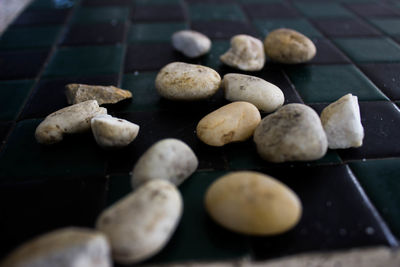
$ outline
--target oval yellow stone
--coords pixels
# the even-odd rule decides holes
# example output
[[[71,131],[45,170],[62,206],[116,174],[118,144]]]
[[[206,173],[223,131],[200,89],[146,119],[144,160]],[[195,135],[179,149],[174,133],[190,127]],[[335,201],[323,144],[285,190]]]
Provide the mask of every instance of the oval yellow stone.
[[[294,227],[301,218],[302,210],[302,206],[299,198],[289,187],[277,180],[267,175],[250,171],[240,171],[228,174],[215,181],[208,189],[205,196],[205,206],[207,211],[214,220],[221,225],[233,231],[245,234],[256,235],[273,235],[282,233],[287,231]]]

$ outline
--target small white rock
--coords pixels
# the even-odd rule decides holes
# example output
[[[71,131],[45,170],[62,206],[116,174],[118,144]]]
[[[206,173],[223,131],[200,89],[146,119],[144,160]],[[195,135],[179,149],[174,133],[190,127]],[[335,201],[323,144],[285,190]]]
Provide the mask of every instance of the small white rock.
[[[64,267],[108,267],[112,266],[111,260],[110,249],[106,236],[99,232],[91,229],[70,227],[57,230],[47,233],[32,240],[24,244],[11,253],[0,265],[2,267],[53,267],[57,266]]]
[[[220,56],[220,60],[225,64],[232,67],[247,71],[257,71],[262,69],[265,63],[265,54],[263,44],[260,40],[251,36],[242,34],[234,36],[231,40],[231,48],[224,54]]]
[[[111,246],[114,260],[123,264],[131,264],[142,261],[149,258],[159,252],[167,243],[172,235],[178,224],[182,213],[183,205],[181,194],[174,185],[167,181],[163,180],[152,180],[142,186],[102,212],[96,223],[96,228],[107,235]]]
[[[225,94],[225,98],[230,101],[245,101],[251,103],[257,107],[257,108],[266,112],[272,112],[279,108],[284,102],[284,95],[280,88],[260,78],[253,76],[241,74],[231,73],[225,75],[222,81],[222,86],[223,84]]]
[[[199,32],[190,30],[183,30],[174,33],[172,37],[172,44],[175,49],[181,52],[186,56],[192,58],[198,57],[207,53],[208,53],[211,47],[211,42],[209,38],[203,34]]]
[[[137,188],[140,185],[150,180],[159,179],[167,180],[178,186],[196,170],[198,165],[198,159],[190,147],[180,140],[170,138],[159,141],[150,147],[138,160],[133,170],[131,180],[133,188]]]
[[[334,149],[340,149],[354,147],[359,147],[362,145],[364,134],[364,130],[361,121],[360,113],[357,96],[353,96],[352,94],[347,94],[335,102],[332,103],[323,110],[320,117],[321,117],[322,124],[327,135],[329,148]]]
[[[91,125],[92,131],[96,141],[101,147],[106,148],[116,148],[126,146],[130,143],[137,137],[139,130],[139,126],[126,120],[121,119],[113,117],[109,115],[99,115],[91,118]]]

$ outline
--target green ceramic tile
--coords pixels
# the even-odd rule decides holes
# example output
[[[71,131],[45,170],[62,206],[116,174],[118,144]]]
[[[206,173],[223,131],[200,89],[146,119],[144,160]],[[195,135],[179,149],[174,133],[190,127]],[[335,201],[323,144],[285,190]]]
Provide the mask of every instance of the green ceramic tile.
[[[228,41],[212,41],[212,46],[209,53],[202,58],[199,63],[200,64],[207,66],[214,69],[216,69],[224,64],[219,59],[222,54],[224,54],[230,47],[230,42]]]
[[[306,103],[327,103],[335,101],[344,95],[350,93],[357,96],[360,101],[389,100],[368,78],[352,65],[312,65],[314,66],[294,67],[289,69],[288,74],[295,87],[305,102]]]
[[[35,0],[29,7],[29,9],[61,9],[70,8],[78,1],[72,0]]]
[[[378,28],[384,32],[390,35],[400,35],[400,19],[398,18],[377,18],[375,19],[371,19],[370,22]]]
[[[131,91],[133,96],[132,101],[121,107],[117,111],[141,111],[154,110],[158,109],[158,104],[160,97],[156,90],[154,85],[157,72],[139,72],[131,74],[127,74],[123,76],[122,87],[124,89]]]
[[[29,94],[34,83],[34,80],[17,80],[13,81],[0,81],[0,107],[1,105],[0,114],[0,120],[6,121],[9,120],[13,120],[17,119],[17,117],[25,102],[27,97]]]
[[[349,17],[353,16],[353,14],[345,8],[338,3],[320,3],[310,2],[312,3],[304,2],[297,2],[293,4],[302,12],[302,13],[308,17],[316,18],[339,17]]]
[[[45,71],[45,76],[76,76],[92,74],[112,74],[120,72],[124,47],[119,45],[115,46],[105,46],[83,47],[70,47],[60,48],[55,54],[48,65]]]
[[[280,28],[290,28],[298,31],[311,38],[314,37],[322,37],[321,33],[306,20],[304,19],[273,19],[269,20],[256,20],[253,22],[256,27],[262,36],[266,36],[270,31]]]
[[[73,23],[86,24],[104,22],[108,22],[112,21],[113,22],[124,21],[128,19],[130,10],[129,7],[82,7],[76,12],[73,18]]]
[[[350,163],[351,168],[355,174],[366,193],[380,213],[384,218],[393,232],[400,238],[400,215],[399,211],[400,203],[400,196],[398,192],[400,191],[400,158],[395,159],[386,159],[362,161]]]
[[[183,1],[179,0],[133,0],[136,5],[167,5],[169,4],[174,5],[179,4]]]
[[[173,33],[180,30],[186,29],[189,27],[184,23],[136,23],[131,26],[128,38],[128,42],[170,42]]]
[[[356,62],[400,62],[400,46],[396,43],[388,38],[338,38],[333,40],[350,58]]]
[[[77,175],[81,176],[98,175],[104,175],[105,171],[106,153],[99,148],[90,132],[86,134],[72,135],[66,138],[61,142],[57,144],[46,146],[40,144],[36,141],[34,136],[36,127],[42,120],[26,120],[18,123],[12,133],[0,157],[0,177],[16,177],[18,181],[29,179],[37,179],[56,178],[59,176],[70,176]],[[51,99],[46,100],[51,102]]]
[[[189,15],[192,20],[201,20],[208,21],[212,20],[231,21],[245,21],[246,17],[240,7],[235,4],[194,4],[189,6]]]
[[[126,174],[126,175],[121,174],[119,175],[110,175],[108,178],[107,202],[107,206],[114,204],[114,203],[122,198],[126,195],[132,192],[131,181],[130,183],[131,179],[130,175]]]
[[[8,29],[0,38],[0,49],[4,48],[8,49],[25,48],[48,47],[52,46],[55,41],[57,36],[61,29],[61,27],[57,26],[44,26],[42,27],[13,27]]]
[[[188,261],[215,261],[227,259],[232,260],[240,258],[249,254],[246,237],[224,229],[212,221],[208,216],[204,208],[204,196],[207,189],[213,181],[226,173],[222,172],[197,172],[186,180],[179,188],[182,194],[184,203],[184,209],[181,221],[176,231],[166,247],[160,253],[150,260],[151,263],[158,263]]]
[[[258,3],[262,4],[273,3],[280,3],[283,1],[281,0],[236,0],[240,3],[246,4],[247,3]]]

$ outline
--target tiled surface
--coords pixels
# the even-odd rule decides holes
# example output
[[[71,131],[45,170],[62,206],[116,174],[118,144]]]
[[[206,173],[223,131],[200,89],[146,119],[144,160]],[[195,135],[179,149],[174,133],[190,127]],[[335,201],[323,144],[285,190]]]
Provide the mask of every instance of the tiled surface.
[[[96,0],[67,1],[35,0],[0,38],[0,214],[0,234],[2,238],[0,257],[22,242],[40,233],[66,225],[79,225],[93,227],[95,219],[101,210],[130,192],[130,173],[137,159],[156,141],[169,137],[181,139],[191,147],[199,159],[198,171],[180,186],[185,208],[180,225],[165,249],[146,263],[168,263],[176,261],[208,261],[244,258],[268,259],[306,251],[332,250],[375,245],[393,246],[400,235],[398,184],[400,152],[400,75],[400,36],[397,25],[400,18],[400,7],[393,1],[355,0],[322,1],[234,0]],[[325,157],[316,161],[273,164],[260,159],[252,139],[220,148],[207,146],[196,137],[195,130],[197,123],[203,116],[227,103],[221,90],[210,99],[197,102],[174,102],[161,98],[155,90],[154,79],[160,68],[173,61],[183,61],[213,67],[221,76],[230,72],[248,73],[222,65],[218,57],[229,48],[230,38],[236,34],[247,34],[261,38],[278,27],[294,28],[310,37],[317,47],[317,56],[307,64],[285,66],[268,61],[263,70],[250,73],[278,85],[285,94],[285,103],[306,103],[320,113],[325,106],[348,92],[358,96],[365,135],[362,147],[342,150],[329,150]],[[209,184],[221,175],[234,170],[256,170],[276,177],[298,193],[303,203],[304,211],[300,224],[286,234],[259,238],[235,234],[220,227],[207,216],[203,207],[204,193]],[[132,92],[133,99],[105,106],[110,114],[140,124],[140,131],[136,140],[124,149],[106,152],[97,146],[90,132],[68,136],[61,143],[51,146],[40,146],[34,139],[35,128],[48,114],[67,106],[64,90],[65,85],[72,82],[120,86]],[[209,36],[214,41],[210,53],[196,59],[188,59],[171,47],[170,37],[173,32],[186,28],[197,30]]]

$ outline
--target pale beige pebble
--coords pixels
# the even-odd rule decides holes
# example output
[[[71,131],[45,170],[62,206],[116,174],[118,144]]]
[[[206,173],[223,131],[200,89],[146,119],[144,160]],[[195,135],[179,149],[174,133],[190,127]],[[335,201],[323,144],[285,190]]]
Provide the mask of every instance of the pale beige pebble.
[[[362,146],[364,135],[364,130],[361,121],[360,113],[357,96],[353,96],[352,94],[347,94],[329,105],[322,111],[320,118],[326,134],[327,136],[329,149],[341,149],[353,147],[358,147]]]
[[[27,242],[12,252],[0,265],[2,267],[84,267],[111,267],[112,265],[109,245],[105,236],[100,232],[91,229],[70,227],[53,231],[37,237]]]
[[[311,60],[316,54],[316,48],[313,42],[306,36],[294,30],[290,29],[281,28],[273,31],[268,34],[264,41],[264,46],[267,57],[274,61],[287,64],[294,64],[303,63]]]
[[[265,61],[265,55],[262,42],[258,39],[248,35],[240,34],[242,35],[235,35],[231,40],[231,48],[227,52],[220,56],[220,60],[225,64],[232,67],[247,71],[256,71],[260,70],[264,67]]]
[[[213,219],[221,225],[233,231],[245,234],[254,235],[272,235],[284,233],[292,228],[297,224],[301,217],[302,211],[302,206],[300,201],[295,192],[282,183],[270,176],[261,173],[249,171],[240,171],[230,173],[219,178],[208,188],[205,197],[205,206],[207,211]]]
[[[219,87],[221,82],[221,77],[217,72],[210,68],[204,66],[179,62],[174,62],[167,65],[161,69],[156,78],[155,85],[157,90],[160,95],[168,99],[175,100],[198,100],[208,98],[215,94]]]
[[[105,234],[108,238],[111,245],[112,253],[114,260],[122,264],[131,264],[139,262],[149,258],[156,254],[166,245],[176,228],[179,222],[182,213],[183,205],[181,194],[173,184],[164,180],[153,180],[146,183],[133,192],[129,194],[102,212],[96,223],[96,228]]]
[[[63,139],[64,134],[68,134],[84,132],[90,130],[91,120],[94,116],[107,113],[107,109],[100,107],[99,106],[96,100],[90,100],[88,101],[82,102],[59,110],[49,115],[40,123],[35,132],[35,137],[38,142],[42,144],[53,144],[59,142]]]
[[[198,168],[198,160],[195,154],[189,146],[183,142],[177,139],[168,138],[159,141],[152,145],[139,159],[135,165],[132,173],[131,182],[133,189],[148,181],[156,179],[162,179],[167,180],[178,186],[192,174]]]
[[[210,113],[201,119],[198,124],[196,130],[198,138],[205,143],[212,146],[222,146],[228,143],[240,141],[244,141],[253,135],[255,129],[261,120],[261,116],[257,107],[250,103],[246,102],[238,101],[226,105]]]
[[[69,104],[75,104],[83,102],[89,100],[97,100],[99,105],[106,104],[112,104],[116,103],[125,99],[132,98],[132,94],[130,91],[118,88],[114,86],[101,86],[81,84],[68,84],[65,91],[68,103]]]
[[[328,146],[327,138],[318,115],[313,109],[303,104],[289,104],[280,108],[276,112],[265,117],[260,123],[256,129],[254,135],[254,140],[256,144],[259,155],[267,161],[275,162],[296,161],[306,161],[319,159],[324,156],[327,150]]]
[[[203,55],[209,52],[211,47],[211,40],[205,35],[199,32],[191,30],[180,30],[182,31],[175,32],[172,36],[172,41],[173,47],[177,50],[181,52],[186,56],[192,58],[198,57]]]
[[[284,102],[284,95],[280,88],[275,85],[257,77],[248,75],[233,73],[228,74],[224,75],[222,82],[226,99],[230,101],[245,101],[253,104],[259,109],[266,112],[272,112],[282,106]]]
[[[126,146],[130,144],[137,136],[139,132],[140,127],[138,125],[123,119],[116,118],[109,115],[104,114],[102,115],[97,115],[91,119],[91,126],[92,132],[97,143],[100,146],[107,149],[110,148],[118,148]]]

